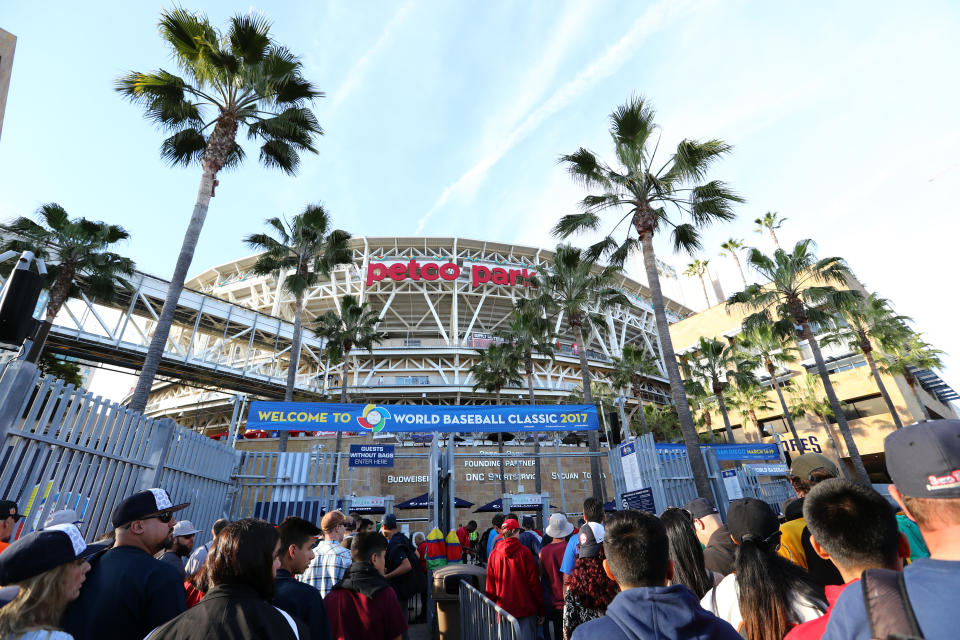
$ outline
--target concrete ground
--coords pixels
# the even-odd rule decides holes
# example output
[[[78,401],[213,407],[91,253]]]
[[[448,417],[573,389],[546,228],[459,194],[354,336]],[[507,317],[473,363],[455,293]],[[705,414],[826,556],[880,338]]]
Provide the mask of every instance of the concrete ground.
[[[430,640],[432,637],[429,624],[422,624],[410,625],[408,633],[409,637],[409,640]]]

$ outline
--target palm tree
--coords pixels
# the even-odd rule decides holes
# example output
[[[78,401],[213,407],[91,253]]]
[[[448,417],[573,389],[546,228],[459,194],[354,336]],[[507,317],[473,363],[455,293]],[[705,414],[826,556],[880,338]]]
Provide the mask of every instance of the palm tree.
[[[38,209],[39,224],[26,217],[17,218],[6,228],[12,235],[0,251],[31,251],[47,265],[46,285],[49,290],[45,319],[38,330],[26,358],[30,362],[37,362],[55,318],[68,298],[84,294],[107,302],[113,299],[118,289],[131,287],[124,276],[133,275],[134,261],[107,250],[110,246],[130,236],[122,227],[84,218],[70,219],[64,208],[57,203],[47,203]]]
[[[634,97],[611,114],[611,131],[618,167],[612,167],[603,162],[592,152],[584,148],[560,158],[575,180],[594,192],[582,199],[582,213],[564,216],[554,228],[554,234],[565,238],[575,233],[596,231],[602,224],[601,215],[609,209],[617,210],[608,235],[589,250],[592,256],[608,256],[613,264],[622,264],[636,249],[641,249],[657,326],[660,347],[699,496],[711,499],[712,493],[699,447],[697,434],[686,398],[671,339],[653,243],[654,236],[670,227],[674,247],[689,252],[701,248],[699,229],[714,221],[733,220],[732,204],[744,201],[719,180],[706,181],[706,175],[713,162],[730,151],[730,146],[719,140],[682,140],[664,164],[656,159],[659,141],[654,111],[642,98]],[[629,218],[629,224],[620,242],[613,237],[621,223]],[[685,213],[692,222],[680,222]]]
[[[838,289],[836,285],[846,287],[853,277],[845,262],[840,257],[831,257],[818,260],[814,254],[812,239],[798,241],[791,254],[778,248],[771,258],[754,248],[749,252],[748,262],[758,273],[769,281],[766,285],[754,284],[728,298],[727,306],[741,305],[754,312],[743,321],[746,328],[763,324],[773,324],[776,333],[785,338],[794,336],[794,326],[800,326],[802,338],[807,341],[815,359],[817,369],[858,477],[863,484],[870,484],[868,475],[832,384],[817,340],[811,328],[811,321],[825,327],[834,314],[852,305],[861,297],[859,293],[846,288]]]
[[[693,353],[681,355],[681,364],[686,378],[698,381],[711,390],[716,398],[719,409],[724,422],[728,443],[734,443],[734,437],[725,402],[724,393],[731,380],[743,381],[751,377],[745,367],[746,363],[743,355],[734,345],[722,340],[701,337],[692,349]]]
[[[885,349],[886,353],[879,358],[880,370],[885,373],[903,376],[920,406],[925,420],[930,420],[930,414],[920,397],[916,388],[917,380],[914,374],[915,370],[938,370],[943,368],[942,357],[945,353],[925,341],[920,333],[911,333],[902,341],[890,345]]]
[[[788,218],[779,218],[778,212],[766,212],[763,217],[757,218],[754,221],[757,226],[754,231],[761,234],[766,230],[772,238],[777,249],[781,249],[775,231],[778,230]]]
[[[816,417],[827,434],[838,458],[843,457],[843,452],[828,420],[835,415],[829,401],[822,398],[821,392],[822,384],[818,375],[810,373],[806,373],[793,380],[788,390],[790,397],[791,413],[794,418],[804,417],[810,415]],[[798,440],[798,450],[803,453],[801,446]]]
[[[316,152],[312,140],[323,132],[312,112],[305,106],[322,94],[301,76],[302,62],[285,48],[271,40],[269,22],[263,17],[248,15],[233,16],[225,33],[214,28],[205,15],[177,8],[161,12],[160,34],[172,51],[183,77],[162,69],[151,73],[131,72],[117,79],[115,90],[144,109],[145,116],[169,134],[161,146],[161,157],[172,165],[200,164],[202,172],[197,198],[156,327],[130,405],[135,411],[143,411],[171,328],[176,308],[221,169],[239,166],[246,154],[236,140],[238,132],[245,128],[248,138],[260,141],[259,159],[265,166],[278,168],[291,175],[297,172],[302,151]]]
[[[534,389],[533,362],[533,352],[536,351],[543,356],[554,359],[554,345],[556,337],[550,323],[536,307],[527,300],[520,300],[514,306],[506,330],[499,333],[500,337],[512,345],[518,356],[522,359],[528,387],[528,400],[530,405],[536,404]],[[536,493],[541,493],[542,487],[540,456],[540,433],[535,433],[534,449]]]
[[[745,329],[738,337],[739,345],[754,358],[761,360],[771,380],[771,384],[776,393],[783,412],[784,419],[797,446],[799,453],[803,453],[803,444],[798,434],[777,377],[777,369],[798,361],[799,350],[789,344],[781,336],[776,333],[771,325],[765,324],[760,324]]]
[[[742,279],[744,287],[748,286],[739,257],[739,252],[743,250],[745,247],[742,240],[731,238],[721,244],[721,252],[732,257],[736,264]]]
[[[874,379],[897,429],[903,428],[903,424],[882,379],[873,355],[873,342],[877,343],[883,350],[893,350],[900,346],[912,333],[906,324],[910,318],[893,313],[889,300],[872,293],[865,298],[861,298],[843,310],[844,323],[838,323],[834,333],[823,341],[827,343],[838,342],[846,345],[853,350],[861,352],[869,366]]]
[[[468,369],[475,381],[473,387],[474,391],[481,389],[496,394],[495,404],[500,406],[501,392],[504,387],[518,387],[522,385],[523,381],[518,372],[520,361],[517,351],[509,343],[494,343],[485,349],[477,349],[479,359]],[[501,494],[506,493],[504,472],[503,447],[503,433],[497,433],[500,473],[500,484]]]
[[[267,225],[275,232],[276,237],[263,233],[249,235],[244,241],[251,247],[266,251],[257,258],[252,270],[256,275],[275,275],[282,280],[282,288],[295,296],[294,325],[284,398],[284,402],[292,402],[301,349],[302,323],[305,296],[308,290],[317,284],[320,275],[328,275],[337,265],[350,263],[352,258],[348,243],[351,234],[340,230],[331,230],[330,217],[321,205],[308,205],[304,211],[288,222],[276,217],[266,220]],[[286,451],[289,431],[280,431],[279,451]]]
[[[746,381],[732,385],[729,394],[730,405],[740,414],[743,424],[745,434],[747,419],[751,421],[758,434],[761,442],[764,435],[756,412],[763,411],[769,411],[773,406],[769,404],[766,391],[755,382]]]
[[[687,265],[687,267],[683,273],[689,277],[698,277],[701,283],[705,300],[706,308],[710,308],[710,303],[705,283],[704,276],[706,274],[709,260],[704,260],[696,259]]]
[[[706,429],[708,438],[710,443],[714,443],[715,439],[712,425],[711,404],[716,398],[710,389],[703,382],[693,379],[684,380],[685,390],[692,411],[700,412],[700,416],[696,418],[695,423],[698,428],[702,426]]]
[[[618,389],[629,388],[633,397],[637,399],[638,407],[628,416],[627,423],[631,421],[635,411],[639,409],[643,434],[647,431],[641,385],[643,379],[660,373],[655,360],[645,349],[634,345],[627,344],[623,347],[621,357],[613,359],[614,367],[610,375],[613,385]]]
[[[604,330],[602,313],[617,305],[630,305],[629,299],[614,287],[615,279],[620,273],[619,267],[611,266],[595,269],[593,260],[578,248],[567,245],[559,245],[546,272],[541,271],[533,280],[535,295],[533,304],[551,314],[558,313],[565,321],[577,340],[584,397],[585,404],[594,404],[591,391],[589,366],[583,328],[588,324],[596,330]],[[591,478],[593,485],[593,495],[599,498],[603,495],[603,485],[600,473],[600,462],[596,456],[591,456]],[[591,452],[595,453],[599,451],[598,433],[591,430],[588,434],[588,444]]]
[[[327,340],[326,350],[329,358],[334,361],[342,360],[342,376],[340,394],[340,403],[348,403],[348,383],[351,352],[356,346],[372,353],[373,347],[386,339],[387,335],[378,331],[376,327],[379,322],[378,312],[369,308],[366,302],[361,303],[352,295],[348,294],[341,297],[339,314],[331,309],[317,318],[314,327],[316,334]],[[338,429],[336,437],[335,452],[339,455],[342,445],[342,432]],[[336,469],[332,482],[336,482]]]

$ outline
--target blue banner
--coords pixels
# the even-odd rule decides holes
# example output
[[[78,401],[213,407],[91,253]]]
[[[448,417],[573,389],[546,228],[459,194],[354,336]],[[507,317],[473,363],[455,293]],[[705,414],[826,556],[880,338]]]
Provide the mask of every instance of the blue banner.
[[[713,449],[718,461],[763,460],[771,460],[780,459],[780,455],[776,444],[700,444],[701,448]],[[658,451],[685,450],[685,444],[661,443],[655,443]]]
[[[254,401],[250,405],[246,428],[273,430],[339,431],[381,432],[494,432],[578,431],[599,430],[596,407],[592,405],[394,405],[319,403],[294,403]]]
[[[350,445],[349,460],[348,467],[394,467],[395,454],[394,445]]]

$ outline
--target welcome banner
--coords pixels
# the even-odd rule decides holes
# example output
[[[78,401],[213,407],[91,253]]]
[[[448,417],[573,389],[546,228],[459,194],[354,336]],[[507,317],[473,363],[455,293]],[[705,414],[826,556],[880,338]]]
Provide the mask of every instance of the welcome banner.
[[[598,430],[599,426],[596,407],[592,405],[504,405],[496,406],[474,405],[393,405],[285,402],[270,402],[256,401],[251,403],[246,425],[247,429],[324,431],[415,432],[464,432],[581,431]]]

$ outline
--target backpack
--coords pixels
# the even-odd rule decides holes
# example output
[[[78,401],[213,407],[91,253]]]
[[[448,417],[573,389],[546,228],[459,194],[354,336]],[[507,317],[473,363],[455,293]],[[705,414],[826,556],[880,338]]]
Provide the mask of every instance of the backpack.
[[[906,589],[904,576],[902,572],[880,569],[868,569],[862,575],[861,582],[866,612],[870,630],[870,637],[875,640],[924,640],[920,630]]]

